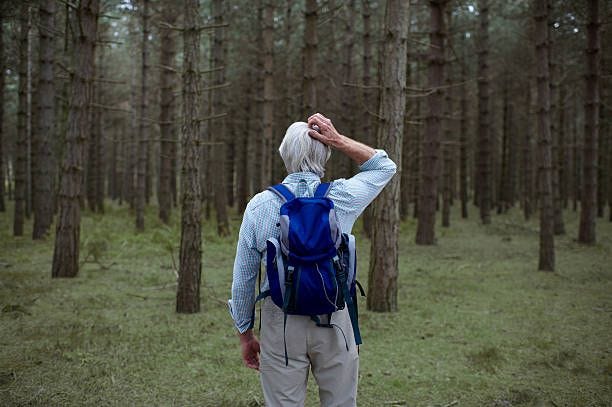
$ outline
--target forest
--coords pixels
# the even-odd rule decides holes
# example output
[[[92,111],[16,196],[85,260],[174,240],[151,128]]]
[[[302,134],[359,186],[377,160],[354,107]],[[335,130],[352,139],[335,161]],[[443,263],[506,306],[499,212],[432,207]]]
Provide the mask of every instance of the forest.
[[[278,150],[288,125],[320,111],[344,135],[385,152],[398,166],[396,175],[355,224],[360,279],[367,296],[359,299],[361,332],[358,404],[366,406],[606,406],[612,401],[612,33],[612,2],[593,0],[1,0],[0,17],[0,405],[147,405],[264,406],[258,375],[243,366],[235,327],[227,309],[239,228],[249,199],[288,175]],[[348,178],[360,170],[349,158],[333,151],[324,180]],[[319,405],[315,383],[310,380],[306,405]]]

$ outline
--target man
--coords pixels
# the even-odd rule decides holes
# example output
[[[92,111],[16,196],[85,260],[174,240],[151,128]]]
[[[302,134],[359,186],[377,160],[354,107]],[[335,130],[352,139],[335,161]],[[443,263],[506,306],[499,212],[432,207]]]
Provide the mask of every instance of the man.
[[[259,370],[266,406],[303,406],[305,399],[309,368],[311,369],[319,387],[321,406],[356,406],[358,368],[358,353],[347,308],[334,313],[334,322],[340,329],[319,328],[308,316],[288,315],[285,331],[283,325],[284,313],[268,297],[263,301],[261,313],[261,344],[250,329],[260,263],[266,259],[266,240],[278,235],[280,199],[271,191],[263,191],[252,198],[245,210],[239,236],[233,272],[232,298],[229,302],[231,313],[239,333],[243,361],[247,367]],[[396,165],[383,150],[376,150],[339,133],[328,118],[317,112],[306,122],[295,122],[288,128],[279,151],[289,175],[284,179],[283,184],[299,197],[312,196],[322,177],[332,148],[349,157],[359,165],[360,172],[351,178],[334,180],[327,196],[332,200],[342,232],[350,233],[356,219],[380,192],[396,172]],[[286,367],[284,349],[285,343],[290,357]],[[264,272],[261,291],[268,289]]]

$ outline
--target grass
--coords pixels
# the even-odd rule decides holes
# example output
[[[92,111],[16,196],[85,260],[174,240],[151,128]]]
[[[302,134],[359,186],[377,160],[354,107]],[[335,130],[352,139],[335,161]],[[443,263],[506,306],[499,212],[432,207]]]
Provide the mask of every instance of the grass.
[[[438,245],[424,248],[414,244],[415,221],[402,223],[398,313],[378,314],[362,310],[362,335],[359,404],[363,406],[612,406],[612,223],[598,219],[598,244],[589,248],[576,243],[577,214],[565,212],[568,234],[556,239],[557,271],[552,273],[537,272],[538,238],[536,221],[525,223],[517,210],[493,218],[493,224],[485,227],[474,220],[454,219],[451,229],[438,228]],[[76,279],[51,280],[52,239],[41,242],[11,236],[12,217],[0,213],[0,405],[139,405],[258,406],[263,404],[257,373],[242,367],[237,341],[225,303],[229,293],[238,218],[233,219],[233,235],[226,239],[216,238],[214,224],[208,222],[204,231],[202,300],[203,312],[195,315],[177,315],[174,311],[176,280],[174,272],[179,235],[176,214],[171,228],[157,222],[153,208],[147,215],[147,232],[135,235],[132,216],[126,208],[109,207],[105,216],[85,214],[82,225],[82,259],[87,259]],[[367,282],[368,240],[358,237],[361,281]],[[307,406],[319,405],[311,378]]]

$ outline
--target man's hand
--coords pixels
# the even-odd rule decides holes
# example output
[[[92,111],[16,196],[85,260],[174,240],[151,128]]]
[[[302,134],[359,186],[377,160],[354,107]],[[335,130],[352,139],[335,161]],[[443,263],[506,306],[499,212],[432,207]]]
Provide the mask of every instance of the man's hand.
[[[319,113],[316,113],[308,118],[308,125],[312,130],[308,131],[309,136],[329,146],[338,150],[349,157],[360,165],[364,163],[375,155],[375,150],[368,146],[343,135],[338,132],[332,124],[331,120]]]
[[[252,329],[250,329],[239,335],[242,357],[244,363],[247,367],[252,369],[259,370],[259,359],[260,347],[259,342],[253,333]]]
[[[331,121],[320,113],[316,113],[308,118],[308,124],[311,129],[308,133],[311,137],[333,148],[340,148],[344,137],[336,130]],[[318,131],[315,129],[318,128]]]

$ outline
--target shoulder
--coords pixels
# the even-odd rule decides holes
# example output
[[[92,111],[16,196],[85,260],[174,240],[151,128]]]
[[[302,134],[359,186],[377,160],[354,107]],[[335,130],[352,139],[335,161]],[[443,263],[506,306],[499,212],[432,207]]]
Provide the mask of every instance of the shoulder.
[[[252,214],[256,214],[261,211],[267,209],[271,206],[273,206],[275,202],[280,199],[272,192],[267,190],[265,190],[254,195],[248,203],[245,211]]]

